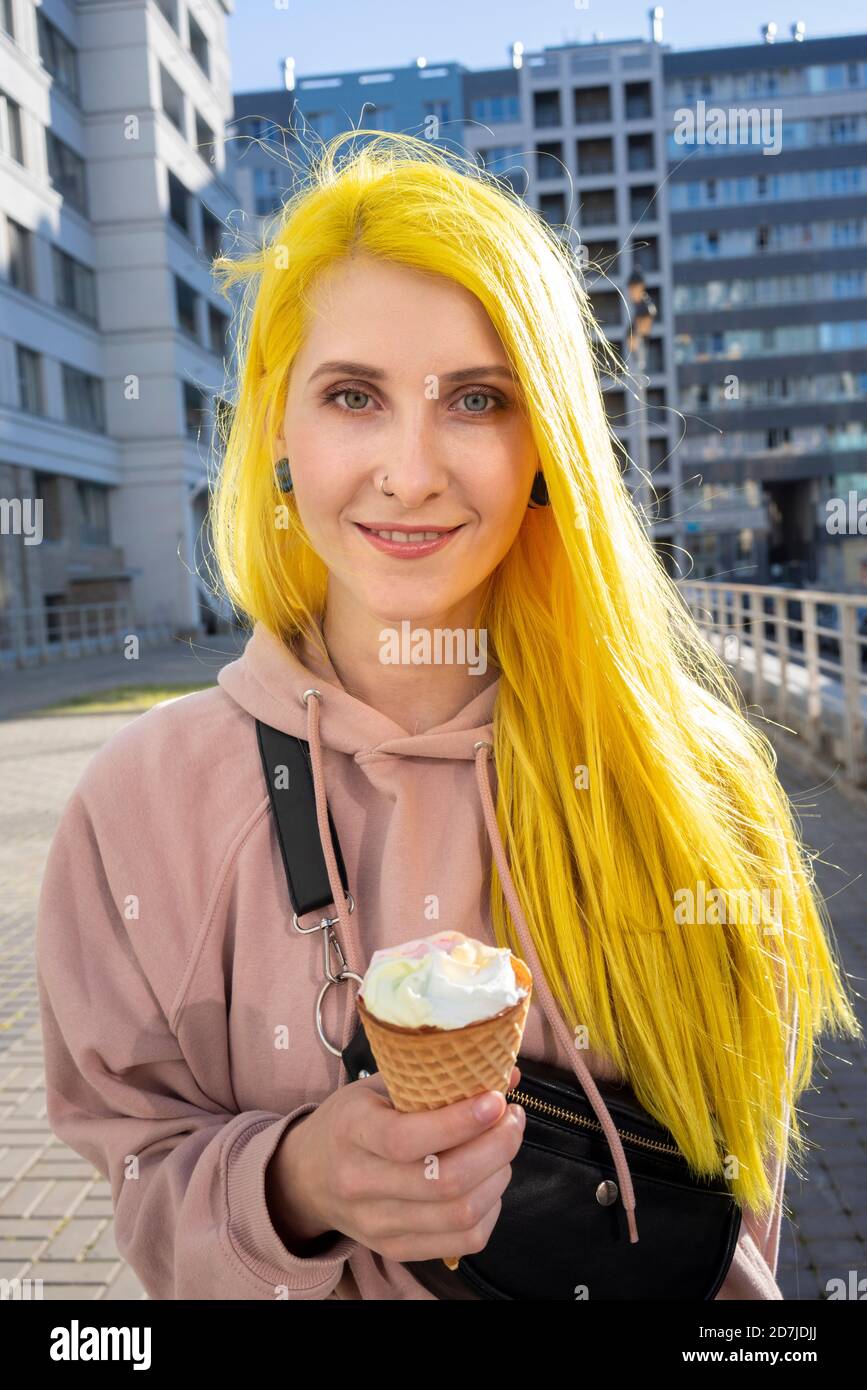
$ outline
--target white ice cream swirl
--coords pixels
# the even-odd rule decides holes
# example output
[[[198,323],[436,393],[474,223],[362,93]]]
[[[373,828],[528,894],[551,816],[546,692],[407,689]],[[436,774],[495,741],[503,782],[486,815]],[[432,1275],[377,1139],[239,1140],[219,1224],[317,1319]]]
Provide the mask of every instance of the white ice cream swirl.
[[[399,946],[378,950],[373,954],[359,992],[368,1011],[381,1021],[405,1027],[432,1026],[450,1030],[494,1016],[523,998],[528,991],[517,983],[509,949],[491,947],[458,931],[443,931],[433,936],[409,941]]]

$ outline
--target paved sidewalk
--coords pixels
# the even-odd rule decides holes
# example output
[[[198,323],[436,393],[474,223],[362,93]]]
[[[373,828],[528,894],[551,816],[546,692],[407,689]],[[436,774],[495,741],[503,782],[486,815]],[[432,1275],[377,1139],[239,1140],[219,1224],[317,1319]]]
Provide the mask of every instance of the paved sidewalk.
[[[18,716],[66,699],[124,685],[205,683],[215,680],[221,666],[241,655],[247,638],[243,633],[234,632],[195,639],[178,639],[154,647],[142,646],[138,659],[127,659],[122,651],[53,662],[19,669],[0,668],[0,720]]]
[[[45,1116],[38,1006],[33,959],[34,915],[45,857],[59,814],[83,768],[103,742],[135,714],[17,718],[0,723],[0,900],[3,904],[0,957],[0,1277],[42,1278],[45,1298],[129,1300],[147,1297],[115,1248],[109,1184],[87,1162],[53,1138]],[[867,1058],[862,1048],[828,1039],[813,1089],[801,1101],[814,1147],[806,1183],[790,1173],[778,1276],[786,1299],[819,1299],[829,1277],[867,1276]],[[867,970],[867,889],[863,875],[867,814],[863,804],[803,772],[789,759],[780,762],[784,783],[799,808],[807,842],[823,856],[816,873],[829,904],[844,963],[861,995]],[[215,674],[218,658],[212,649],[201,653],[172,654],[165,667],[178,670],[180,681],[203,659]],[[155,678],[143,652],[141,680]],[[107,668],[107,684],[116,684],[117,672]],[[209,639],[213,647],[231,645],[224,639]]]

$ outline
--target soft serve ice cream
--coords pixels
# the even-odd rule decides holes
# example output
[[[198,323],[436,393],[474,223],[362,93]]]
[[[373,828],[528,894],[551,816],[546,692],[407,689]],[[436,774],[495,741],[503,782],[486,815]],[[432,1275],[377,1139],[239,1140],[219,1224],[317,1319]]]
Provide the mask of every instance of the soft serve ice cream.
[[[530,991],[517,982],[510,949],[492,947],[453,929],[374,952],[359,990],[366,1010],[381,1022],[407,1028],[457,1029],[496,1016],[522,1000]]]

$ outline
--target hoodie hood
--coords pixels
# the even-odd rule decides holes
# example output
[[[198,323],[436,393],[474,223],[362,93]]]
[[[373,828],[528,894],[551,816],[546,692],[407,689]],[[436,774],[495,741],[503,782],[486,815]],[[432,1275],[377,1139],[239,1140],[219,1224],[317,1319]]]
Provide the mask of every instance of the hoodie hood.
[[[331,662],[306,638],[299,638],[293,648],[284,643],[264,624],[258,621],[241,657],[220,670],[218,683],[232,699],[254,717],[290,735],[307,740],[307,711],[299,696],[314,683],[326,685],[320,707],[319,736],[322,746],[355,757],[369,753],[390,754],[394,756],[474,760],[473,744],[480,739],[491,739],[493,712],[501,678],[489,681],[454,718],[421,733],[411,732],[346,691]]]
[[[493,715],[501,677],[490,682],[454,718],[421,733],[411,733],[346,691],[331,663],[304,637],[291,648],[259,621],[241,658],[220,670],[218,682],[224,691],[253,717],[288,734],[308,741],[320,838],[339,924],[340,942],[349,970],[363,975],[365,959],[355,917],[344,896],[329,829],[323,750],[349,755],[357,762],[370,758],[412,758],[472,761],[475,765],[475,780],[488,839],[525,960],[533,976],[533,989],[590,1102],[608,1141],[619,1182],[632,1243],[638,1241],[633,1184],[622,1142],[609,1111],[549,989],[512,881],[496,817],[488,761],[493,761]],[[357,1020],[347,1009],[342,1045],[345,1049]],[[346,1074],[341,1067],[339,1084],[345,1084]],[[303,696],[312,689],[319,694]]]

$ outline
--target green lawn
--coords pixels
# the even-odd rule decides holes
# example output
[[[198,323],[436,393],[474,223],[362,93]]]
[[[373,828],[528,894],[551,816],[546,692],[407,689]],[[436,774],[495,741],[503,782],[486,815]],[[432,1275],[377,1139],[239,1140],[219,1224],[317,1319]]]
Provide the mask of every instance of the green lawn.
[[[211,687],[214,681],[172,686],[148,685],[119,686],[75,697],[57,704],[34,711],[34,716],[55,716],[61,714],[131,712],[147,710],[159,702]]]

